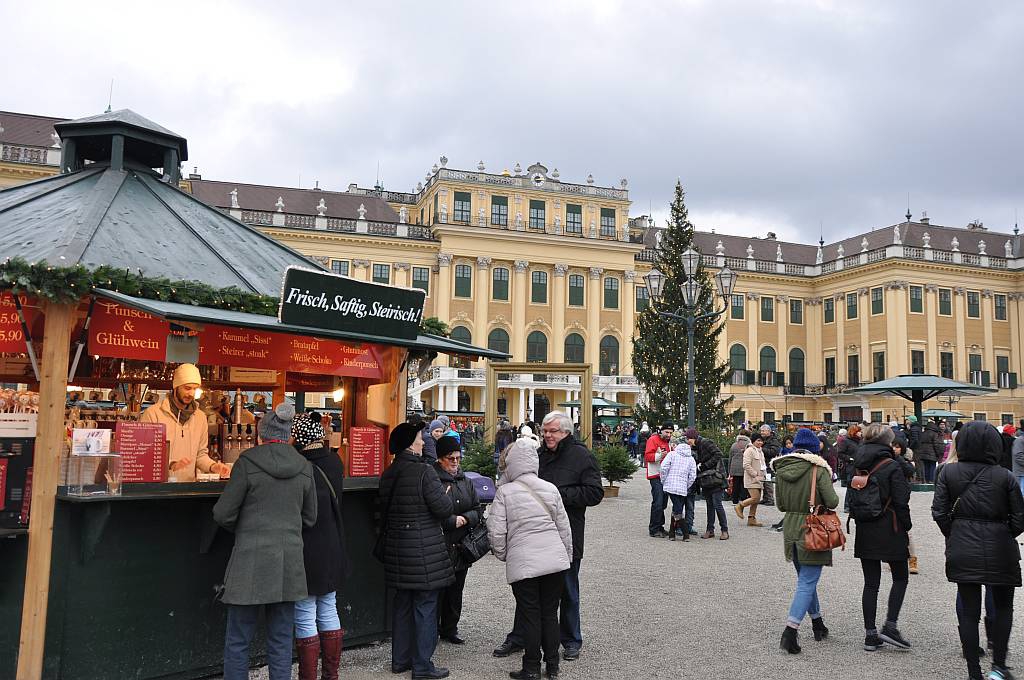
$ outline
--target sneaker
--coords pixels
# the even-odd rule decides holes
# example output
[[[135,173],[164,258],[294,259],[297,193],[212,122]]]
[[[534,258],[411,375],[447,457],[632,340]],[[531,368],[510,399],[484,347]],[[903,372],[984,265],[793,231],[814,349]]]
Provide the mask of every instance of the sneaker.
[[[902,649],[910,649],[913,645],[902,636],[898,629],[893,626],[886,625],[880,632],[878,637],[884,642]]]
[[[866,635],[864,643],[864,650],[871,652],[876,651],[882,647],[883,643],[881,639],[876,633],[872,635]]]
[[[1014,680],[1014,677],[1008,668],[996,666],[994,665],[987,677],[990,680]]]

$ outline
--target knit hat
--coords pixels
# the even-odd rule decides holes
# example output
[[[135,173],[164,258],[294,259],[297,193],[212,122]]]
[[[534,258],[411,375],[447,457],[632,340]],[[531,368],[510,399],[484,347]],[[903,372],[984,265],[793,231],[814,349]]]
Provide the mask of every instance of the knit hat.
[[[436,441],[436,451],[438,459],[442,458],[452,453],[459,451],[461,448],[460,441],[453,436],[444,436]]]
[[[201,385],[201,376],[197,367],[194,364],[186,363],[177,367],[173,373],[172,385],[175,390],[179,386],[191,384]]]
[[[674,431],[675,428],[673,423],[670,421],[666,421],[660,426],[659,430],[666,430]]]
[[[519,435],[518,439],[530,439],[536,442],[539,442],[539,438],[528,425],[524,425],[520,428]]]
[[[918,421],[916,415],[908,415],[906,418],[907,421],[911,423],[917,423]]]
[[[848,433],[847,429],[843,428],[841,428],[838,432],[839,437],[840,436],[846,436]]]
[[[670,443],[673,445],[677,445],[681,443],[686,443],[685,432],[682,430],[674,430],[670,437]]]
[[[447,428],[450,427],[450,419],[448,416],[442,415],[437,418],[443,425],[443,427]]]
[[[429,423],[428,432],[431,432],[436,429],[442,429],[442,430],[446,429],[446,425],[439,419],[435,419]]]
[[[259,425],[259,434],[262,441],[271,440],[286,441],[290,438],[292,423],[295,416],[295,408],[292,404],[285,402],[280,404],[262,418]]]
[[[820,450],[820,443],[813,431],[808,428],[799,428],[793,441],[794,448],[807,450],[813,453]]]
[[[404,422],[394,428],[389,437],[388,447],[389,451],[392,455],[397,455],[410,447],[413,443],[420,432],[421,428],[410,423]]]
[[[1003,427],[1002,432],[1013,437],[1016,434],[1017,430],[1012,424],[1008,424]]]
[[[699,436],[697,429],[693,427],[688,427],[686,430],[686,439],[692,439],[696,440]]]
[[[291,430],[291,434],[295,441],[295,445],[300,449],[304,449],[308,445],[321,444],[325,438],[325,433],[321,421],[313,418],[307,413],[303,413],[295,417]]]

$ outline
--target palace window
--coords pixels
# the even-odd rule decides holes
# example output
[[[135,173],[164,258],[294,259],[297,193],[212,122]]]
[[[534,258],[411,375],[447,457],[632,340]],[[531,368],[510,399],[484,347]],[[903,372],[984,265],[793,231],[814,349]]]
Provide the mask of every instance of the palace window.
[[[885,379],[885,352],[874,352],[872,356],[873,380],[875,382],[881,381]]]
[[[847,356],[847,382],[849,386],[859,386],[859,355],[853,354]]]
[[[996,320],[1004,321],[1007,320],[1007,296],[1004,294],[996,294],[993,296],[994,302],[994,315]]]
[[[510,274],[507,268],[499,267],[492,270],[492,296],[495,301],[508,301],[509,297],[509,280]]]
[[[427,267],[412,267],[412,287],[422,290],[429,295],[429,289],[430,269]]]
[[[616,235],[615,210],[610,208],[601,208],[600,217],[600,235],[604,237],[615,237]]]
[[[454,202],[453,221],[463,223],[469,223],[471,216],[471,194],[468,192],[460,192],[456,191],[454,194]]]
[[[789,303],[790,319],[790,324],[801,325],[803,322],[803,302],[799,299],[791,299]]]
[[[527,338],[527,347],[526,360],[529,362],[538,362],[542,363],[547,361],[547,337],[541,331],[532,331]]]
[[[581,335],[575,333],[571,333],[565,338],[564,345],[564,361],[568,363],[585,363],[585,342]]]
[[[599,359],[599,374],[605,376],[618,375],[619,353],[619,341],[613,336],[606,336],[601,339],[599,347],[600,352]]]
[[[910,291],[910,311],[913,313],[923,313],[923,288],[920,286],[910,286],[909,293]]]
[[[878,315],[884,313],[883,288],[878,287],[876,288],[872,288],[870,292],[871,306],[871,315]]]
[[[635,299],[636,308],[636,312],[643,312],[650,306],[649,292],[646,286],[636,286],[635,291],[636,301]]]
[[[333,273],[344,276],[349,276],[349,261],[345,260],[331,260],[331,269]]]
[[[731,294],[730,317],[731,319],[740,320],[744,319],[745,303],[744,296],[741,294]]]
[[[954,379],[954,354],[951,352],[940,352],[940,376],[949,379]]]
[[[911,373],[920,375],[925,373],[925,352],[922,350],[911,350]]]
[[[836,383],[836,357],[826,357],[824,361],[825,386],[829,388],[834,387]]]
[[[491,196],[491,225],[500,226],[504,227],[508,226],[508,197],[504,196]]]
[[[980,293],[976,291],[968,291],[966,295],[967,299],[967,314],[968,318],[980,318]]]
[[[537,304],[547,304],[547,299],[548,276],[546,272],[540,271],[533,271],[531,275],[531,302]]]
[[[619,309],[619,283],[618,279],[611,277],[604,278],[604,307],[607,309]]]
[[[945,288],[940,288],[938,291],[938,311],[939,315],[948,316],[952,316],[952,293],[951,289]]]
[[[581,307],[585,305],[585,280],[584,276],[577,274],[569,275],[568,306]]]
[[[372,281],[376,283],[389,284],[390,282],[390,265],[384,264],[374,264],[372,268]]]
[[[823,308],[824,324],[833,323],[835,319],[835,303],[834,298],[828,297],[823,300]]]
[[[450,332],[450,339],[465,343],[471,344],[472,338],[470,330],[463,326],[454,326]],[[468,368],[470,364],[469,360],[463,357],[455,356],[450,356],[450,366],[457,368]]]
[[[743,345],[737,343],[730,346],[730,356],[729,360],[730,366],[730,385],[744,385],[748,384],[746,372],[746,363],[747,359],[746,350]]]
[[[582,234],[582,206],[574,204],[566,204],[566,233],[577,234]]]
[[[546,209],[545,202],[541,200],[531,200],[529,202],[529,227],[532,229],[544,230],[546,222]]]
[[[767,295],[762,295],[760,299],[760,320],[763,322],[774,322],[774,298]]]
[[[472,269],[470,265],[461,264],[455,266],[455,297],[467,298],[471,297],[472,291]]]
[[[488,349],[495,351],[506,353],[509,353],[510,342],[508,333],[504,329],[496,328],[489,333],[488,338]]]
[[[848,293],[846,297],[847,315],[846,319],[850,320],[858,318],[858,293]]]

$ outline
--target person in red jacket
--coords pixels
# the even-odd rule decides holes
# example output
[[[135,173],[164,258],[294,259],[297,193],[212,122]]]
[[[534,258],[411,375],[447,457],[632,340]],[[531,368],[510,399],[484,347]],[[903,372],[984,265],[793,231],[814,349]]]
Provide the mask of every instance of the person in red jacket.
[[[660,475],[660,463],[670,449],[670,439],[675,427],[672,422],[665,422],[661,427],[657,435],[650,437],[647,442],[644,456],[646,468],[646,476],[650,483],[652,499],[649,529],[649,536],[656,538],[668,537],[668,533],[665,529],[665,513],[669,497],[664,492]]]

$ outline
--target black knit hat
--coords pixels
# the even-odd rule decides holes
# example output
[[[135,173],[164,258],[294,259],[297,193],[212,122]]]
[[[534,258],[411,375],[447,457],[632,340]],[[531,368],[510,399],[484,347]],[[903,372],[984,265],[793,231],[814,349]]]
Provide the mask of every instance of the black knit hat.
[[[389,451],[392,455],[396,455],[409,448],[415,440],[422,429],[418,426],[410,423],[404,422],[395,427],[390,434],[388,446]]]
[[[444,457],[452,453],[459,451],[461,447],[459,440],[452,436],[443,436],[436,441],[436,452],[439,459]]]

